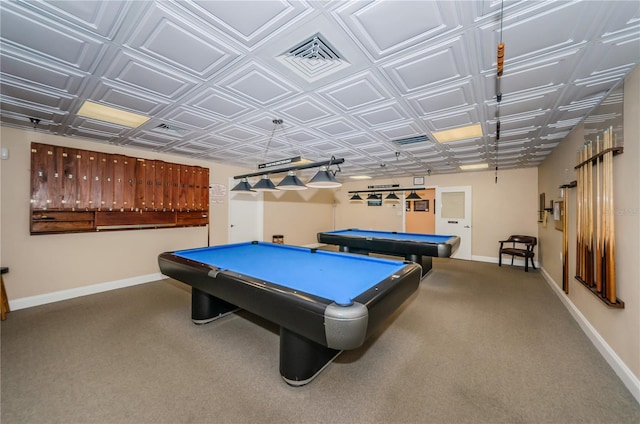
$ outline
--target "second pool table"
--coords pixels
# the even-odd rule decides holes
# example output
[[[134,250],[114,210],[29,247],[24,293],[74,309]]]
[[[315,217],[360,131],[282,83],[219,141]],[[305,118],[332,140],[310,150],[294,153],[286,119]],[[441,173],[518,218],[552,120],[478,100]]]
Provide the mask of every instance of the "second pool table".
[[[420,267],[412,262],[369,257],[263,242],[249,242],[162,253],[158,259],[161,273],[192,286],[192,320],[197,324],[204,324],[241,308],[280,325],[280,373],[288,384],[296,386],[308,383],[343,350],[357,348],[418,289],[420,280]]]
[[[317,240],[321,243],[338,245],[341,252],[347,252],[363,254],[376,253],[389,255],[402,256],[407,260],[412,261],[421,265],[423,276],[432,269],[432,257],[450,257],[459,248],[460,240],[458,236],[409,233],[400,232],[348,229],[317,233]]]

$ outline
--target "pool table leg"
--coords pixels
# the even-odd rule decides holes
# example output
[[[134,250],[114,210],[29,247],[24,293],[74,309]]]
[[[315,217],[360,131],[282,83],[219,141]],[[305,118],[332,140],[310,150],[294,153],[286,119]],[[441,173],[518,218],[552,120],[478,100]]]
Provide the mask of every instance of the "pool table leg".
[[[196,325],[205,324],[239,309],[238,307],[234,305],[202,291],[192,286],[192,320]]]
[[[432,257],[424,255],[409,254],[405,256],[405,259],[416,263],[422,266],[422,278],[432,269]]]
[[[280,372],[282,377],[289,385],[296,386],[301,386],[306,384],[313,380],[321,371],[339,355],[342,351],[329,348],[312,341],[285,328],[280,327]]]

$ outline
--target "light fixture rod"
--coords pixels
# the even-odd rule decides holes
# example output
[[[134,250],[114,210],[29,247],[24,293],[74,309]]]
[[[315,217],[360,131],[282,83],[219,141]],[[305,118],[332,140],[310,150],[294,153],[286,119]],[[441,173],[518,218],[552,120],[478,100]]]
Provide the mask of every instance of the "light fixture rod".
[[[240,175],[234,177],[234,179],[251,178],[251,177],[260,176],[267,174],[271,174],[284,173],[289,171],[293,171],[305,169],[315,168],[323,166],[329,166],[344,163],[345,159],[343,158],[339,158],[337,159],[332,157],[329,161],[317,162],[294,166],[273,170],[263,171]]]
[[[406,188],[398,187],[394,187],[396,188],[382,189],[376,189],[358,190],[348,191],[349,194],[354,193],[371,193],[376,192],[374,193],[383,192],[404,191],[412,191],[425,190],[425,187],[410,187]]]

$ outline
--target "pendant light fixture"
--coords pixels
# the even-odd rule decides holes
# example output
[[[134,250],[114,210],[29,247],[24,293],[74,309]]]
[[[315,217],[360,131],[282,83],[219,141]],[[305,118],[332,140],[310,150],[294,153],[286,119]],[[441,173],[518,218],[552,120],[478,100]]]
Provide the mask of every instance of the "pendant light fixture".
[[[293,170],[287,172],[287,176],[277,185],[277,189],[284,190],[303,190],[307,189],[304,183],[298,178]]]
[[[265,174],[262,178],[257,181],[253,186],[252,189],[256,191],[278,191],[277,187],[275,185],[271,180],[268,175],[269,174]]]
[[[422,198],[417,194],[415,190],[411,190],[409,196],[407,196],[406,200],[422,200]]]
[[[241,179],[241,181],[230,191],[245,192],[254,192],[246,177]]]
[[[363,200],[361,196],[360,197],[359,193],[355,193],[349,200],[352,201],[356,201]]]
[[[308,187],[317,188],[336,188],[342,186],[342,184],[336,180],[333,174],[329,170],[329,166],[321,166],[319,171],[316,174],[307,184]]]
[[[385,198],[385,200],[399,201],[400,200],[398,196],[392,190]]]

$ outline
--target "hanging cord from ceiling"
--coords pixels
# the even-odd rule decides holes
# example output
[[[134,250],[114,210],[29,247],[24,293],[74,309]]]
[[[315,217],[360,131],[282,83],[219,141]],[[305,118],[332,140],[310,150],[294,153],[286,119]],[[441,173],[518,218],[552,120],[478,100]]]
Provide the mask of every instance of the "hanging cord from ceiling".
[[[501,1],[500,21],[500,40],[497,49],[497,64],[496,87],[496,130],[495,153],[495,185],[498,181],[498,160],[499,150],[500,128],[501,123],[500,120],[500,105],[502,98],[501,80],[503,75],[504,61],[504,51],[505,45],[503,41],[503,31],[504,9],[504,0]]]

